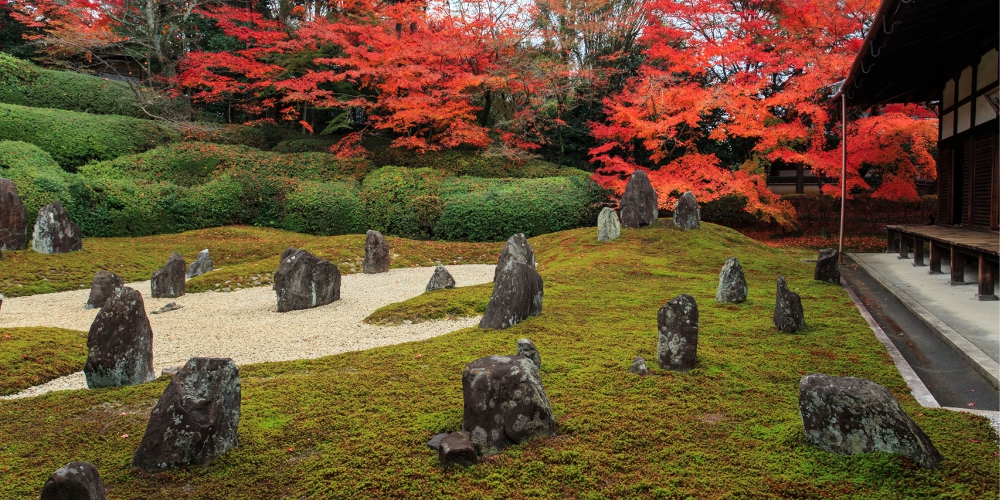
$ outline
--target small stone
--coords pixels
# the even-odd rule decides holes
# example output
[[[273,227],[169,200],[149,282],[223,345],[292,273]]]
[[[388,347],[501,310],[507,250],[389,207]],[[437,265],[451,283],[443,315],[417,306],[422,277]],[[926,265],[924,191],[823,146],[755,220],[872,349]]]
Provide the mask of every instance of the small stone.
[[[620,203],[620,218],[622,227],[635,228],[651,225],[658,217],[658,197],[649,180],[644,170],[636,169],[630,178],[627,184]]]
[[[445,289],[455,288],[455,281],[452,276],[445,267],[440,264],[436,266],[431,278],[428,283],[425,290],[427,292]]]
[[[695,368],[698,339],[698,330],[699,312],[694,298],[687,294],[683,294],[671,300],[659,310],[658,319],[659,338],[658,343],[658,364],[663,369],[679,371],[687,371]]]
[[[598,241],[607,242],[613,241],[620,236],[621,230],[621,223],[615,210],[608,207],[604,207],[599,214],[598,219]]]
[[[223,292],[231,292],[232,290],[231,288],[227,286],[228,287],[224,287],[220,290]]]
[[[106,387],[116,387],[139,384],[151,381],[155,378],[152,366],[152,332],[140,292],[125,286],[117,289],[106,302],[91,325],[87,340],[88,354],[84,369],[87,386],[92,389]]]
[[[630,374],[631,373],[642,375],[648,375],[649,371],[645,361],[641,356],[637,356],[628,370]]]
[[[476,451],[475,445],[471,439],[469,433],[463,431],[449,434],[441,439],[438,450],[439,454],[439,460],[442,465],[455,464],[466,466],[473,465],[478,462],[478,457]]]
[[[93,279],[89,297],[84,309],[102,308],[115,290],[125,285],[121,277],[105,270],[101,270],[96,273]]]
[[[773,322],[776,328],[783,332],[791,333],[803,328],[805,326],[803,309],[800,298],[798,293],[790,291],[783,276],[779,276],[777,280],[776,301],[773,317]]]
[[[938,469],[943,458],[927,436],[905,412],[887,388],[868,380],[852,377],[834,377],[822,374],[808,374],[800,380],[799,408],[806,436],[814,444],[824,450],[843,455],[851,455],[880,451],[905,455],[925,468]]]
[[[165,265],[153,273],[151,280],[151,294],[153,298],[175,298],[184,295],[185,291],[185,277],[186,269],[185,262],[182,256],[176,252],[172,252]]]
[[[674,214],[673,218],[674,224],[684,230],[694,230],[700,228],[700,208],[693,193],[688,191],[681,195],[674,207]]]
[[[86,462],[75,461],[69,463],[57,470],[48,479],[41,490],[41,500],[102,500],[106,499],[104,486],[99,473],[95,466]]]
[[[439,450],[441,441],[443,438],[449,435],[449,433],[440,433],[435,435],[426,443],[428,447],[434,450]]]
[[[151,472],[156,472],[185,465],[206,465],[229,450],[238,446],[238,430],[241,408],[241,385],[237,366],[228,358],[205,358],[198,357],[190,359],[173,378],[153,409],[143,438],[133,457],[132,466]]]
[[[184,307],[181,305],[179,305],[174,302],[170,302],[165,305],[159,309],[151,312],[151,314],[159,314],[177,310]]]
[[[531,360],[537,368],[541,367],[540,355],[534,343],[530,339],[522,338],[517,341],[517,348],[516,355],[525,357]]]
[[[839,254],[838,250],[831,248],[826,248],[819,251],[814,274],[814,280],[825,281],[832,283],[840,284],[840,273],[838,267]]]
[[[38,253],[49,254],[59,254],[82,250],[82,234],[77,224],[69,219],[68,214],[57,200],[51,204],[45,206],[40,209],[36,221],[33,232],[32,249]]]
[[[161,375],[175,376],[183,366],[177,366],[175,367],[169,367],[165,368],[161,371]]]
[[[304,250],[289,248],[282,254],[280,266],[274,277],[273,288],[277,295],[277,312],[284,312],[322,306],[340,299],[341,275],[337,267],[325,260],[319,258]]]
[[[716,301],[720,303],[741,303],[746,301],[748,292],[748,288],[742,267],[738,260],[733,257],[729,257],[726,261],[719,275],[719,283],[716,296]]]
[[[390,268],[390,247],[384,236],[378,231],[368,230],[366,234],[365,255],[364,259],[363,272],[366,274],[372,274],[388,272]]]
[[[20,250],[27,247],[27,212],[20,198],[15,184],[9,179],[0,179],[0,256],[3,250]]]
[[[192,278],[204,274],[213,270],[213,263],[208,249],[204,249],[198,253],[195,261],[190,264],[187,269],[186,274],[187,278]]]

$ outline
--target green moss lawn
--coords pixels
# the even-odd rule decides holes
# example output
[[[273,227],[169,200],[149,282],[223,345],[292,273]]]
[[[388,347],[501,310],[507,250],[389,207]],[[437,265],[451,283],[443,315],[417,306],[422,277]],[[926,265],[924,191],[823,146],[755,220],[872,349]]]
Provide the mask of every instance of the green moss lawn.
[[[26,328],[0,328],[0,378],[0,396],[15,394],[30,387],[82,370],[87,357],[86,332],[58,328],[40,327],[28,327]]]
[[[153,475],[129,469],[130,459],[144,432],[148,413],[168,383],[165,378],[136,387],[55,393],[28,400],[0,401],[0,498],[36,497],[49,473],[73,459],[93,462],[100,470],[111,498],[434,498],[997,498],[997,437],[982,417],[918,407],[881,346],[840,286],[815,281],[801,251],[766,247],[730,230],[706,223],[701,231],[680,232],[661,220],[654,228],[625,231],[617,242],[598,244],[593,227],[531,238],[545,283],[544,313],[505,331],[463,330],[429,340],[305,361],[241,366],[243,401],[239,447],[205,468],[186,468]],[[512,352],[521,336],[533,339],[542,355],[542,378],[560,427],[559,435],[532,440],[469,468],[442,468],[424,443],[435,433],[460,429],[462,416],[461,371],[464,364],[480,356]],[[941,470],[925,471],[906,458],[880,453],[845,458],[820,451],[806,442],[797,408],[799,377],[812,372],[865,377],[888,387],[946,457]],[[682,292],[695,296],[701,312],[698,368],[687,374],[655,369],[656,318],[659,307]],[[336,240],[263,232],[236,242],[223,234],[243,234],[250,229],[217,229],[221,264],[238,268],[275,255],[294,241],[345,260],[360,255],[361,236],[345,236],[346,247],[334,246]],[[130,279],[145,277],[176,247],[190,256],[205,244],[190,234],[115,241],[118,254],[142,254],[121,270]],[[778,333],[771,324],[775,279],[781,273],[802,296],[808,328],[797,334]],[[719,268],[730,255],[741,259],[751,289],[747,303],[723,306],[713,302]],[[103,259],[97,253],[46,260],[13,252],[0,263],[7,281],[10,262],[20,262],[19,279],[28,284],[33,271],[63,268],[65,260]],[[440,259],[431,244],[412,244],[428,253],[412,257],[394,246],[398,266]],[[429,295],[395,307],[395,318],[418,318]],[[653,371],[647,378],[626,373],[636,354],[645,356]],[[486,289],[439,292],[436,296],[477,302]],[[64,265],[78,273],[61,289],[74,288],[98,266]],[[500,247],[474,247],[493,258]],[[462,248],[463,261],[475,261],[475,252]]]

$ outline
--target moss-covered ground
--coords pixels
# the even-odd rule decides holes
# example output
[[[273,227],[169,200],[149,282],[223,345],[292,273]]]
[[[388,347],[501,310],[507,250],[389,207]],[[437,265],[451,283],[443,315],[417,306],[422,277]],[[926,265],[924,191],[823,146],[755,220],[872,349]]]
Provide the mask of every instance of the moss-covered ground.
[[[40,327],[29,327],[25,328],[0,328],[0,396],[15,394],[30,387],[82,370],[87,357],[86,332],[58,328]]]
[[[366,323],[378,325],[398,325],[408,321],[412,323],[443,319],[453,319],[463,317],[475,316],[483,314],[488,304],[492,291],[492,283],[427,292],[404,302],[395,303],[379,308],[365,319]]]
[[[166,378],[136,387],[54,393],[27,400],[0,402],[0,498],[35,497],[50,473],[70,460],[89,460],[99,468],[112,498],[664,498],[997,498],[997,437],[984,418],[918,406],[881,346],[840,286],[814,281],[803,252],[766,247],[728,229],[706,224],[701,231],[681,232],[661,222],[649,229],[627,230],[614,243],[597,243],[592,227],[531,238],[545,283],[544,313],[503,331],[461,330],[434,339],[304,361],[242,366],[242,414],[239,446],[210,465],[152,474],[131,470],[128,463],[144,431],[148,412],[169,382]],[[512,352],[517,338],[531,337],[542,353],[541,375],[559,426],[559,435],[531,440],[470,468],[442,468],[424,443],[435,433],[460,429],[462,416],[461,371],[465,363],[484,355]],[[812,372],[863,377],[888,387],[946,457],[941,470],[925,471],[904,457],[879,453],[848,457],[833,455],[814,448],[805,440],[797,407],[799,378]],[[689,373],[666,372],[655,367],[656,315],[662,304],[683,292],[697,299],[701,315],[698,366]],[[775,279],[781,273],[802,297],[808,327],[796,334],[779,333],[771,324]],[[725,306],[714,301],[719,269],[729,255],[741,259],[751,289],[747,303]],[[653,372],[644,378],[626,372],[636,354],[647,358]],[[456,289],[455,298],[481,292]]]

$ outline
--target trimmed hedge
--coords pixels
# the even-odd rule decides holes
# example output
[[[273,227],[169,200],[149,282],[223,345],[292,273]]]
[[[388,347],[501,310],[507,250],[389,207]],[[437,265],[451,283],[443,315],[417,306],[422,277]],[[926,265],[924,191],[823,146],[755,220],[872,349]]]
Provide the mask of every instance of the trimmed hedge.
[[[157,122],[113,115],[97,115],[52,109],[34,108],[0,103],[0,141],[21,141],[33,144],[45,151],[66,171],[73,172],[80,166],[95,160],[110,160],[121,156],[143,152],[165,143],[176,141],[180,137],[173,130]]]
[[[298,184],[295,189],[288,193],[284,209],[284,216],[280,226],[283,229],[304,233],[323,235],[333,235],[359,233],[366,231],[365,216],[365,205],[355,185],[350,183],[304,181]]]
[[[284,141],[292,141],[310,136],[269,123],[261,123],[253,126],[228,124],[224,125],[196,122],[178,123],[175,127],[183,141],[207,142],[230,145],[243,145],[262,150],[269,150]],[[299,151],[281,151],[285,152],[301,152]]]
[[[28,232],[32,231],[37,214],[41,207],[58,200],[66,207],[72,198],[68,186],[75,180],[73,175],[62,170],[49,154],[34,145],[23,142],[0,141],[0,177],[11,179],[15,183],[20,197],[25,206],[28,222]]]
[[[362,194],[367,210],[367,227],[384,233],[412,237],[428,238],[433,234],[433,229],[441,213],[441,203],[438,192],[445,177],[444,173],[428,168],[412,169],[390,166],[386,166],[372,172],[364,178]]]

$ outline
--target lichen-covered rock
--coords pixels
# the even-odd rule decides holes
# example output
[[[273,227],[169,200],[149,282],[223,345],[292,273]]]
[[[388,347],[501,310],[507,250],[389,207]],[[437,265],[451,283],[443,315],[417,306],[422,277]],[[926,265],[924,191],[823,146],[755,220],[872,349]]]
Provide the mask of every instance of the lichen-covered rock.
[[[58,469],[48,478],[41,491],[41,500],[105,500],[105,489],[99,473],[95,466],[87,462],[73,461]]]
[[[805,326],[804,317],[804,313],[799,294],[791,291],[788,287],[785,278],[780,275],[777,280],[776,301],[773,317],[773,322],[776,328],[781,331],[791,333],[803,328]]]
[[[151,280],[151,293],[153,298],[175,298],[184,295],[185,289],[186,263],[182,256],[176,252],[172,252],[165,265],[153,273]]]
[[[214,269],[212,259],[211,260],[209,249],[204,249],[198,253],[195,261],[190,264],[187,269],[186,274],[187,278],[192,278],[204,274],[213,270]]]
[[[645,172],[637,169],[630,178],[627,184],[620,203],[620,213],[622,226],[630,228],[637,228],[650,225],[658,219],[658,197]]]
[[[115,290],[124,286],[124,282],[121,277],[105,270],[101,270],[96,273],[93,279],[89,297],[85,309],[101,308],[111,296]]]
[[[738,260],[733,257],[729,257],[726,261],[719,275],[719,283],[716,296],[717,303],[741,303],[746,301],[748,292],[748,287],[742,267]]]
[[[279,269],[275,272],[273,288],[277,295],[277,312],[284,312],[322,306],[340,299],[341,275],[337,267],[325,260],[319,258],[304,250],[289,248],[282,254]]]
[[[621,230],[621,223],[615,210],[608,207],[604,207],[599,214],[597,223],[598,231],[598,241],[607,242],[613,241],[620,236]]]
[[[658,343],[658,364],[663,369],[679,371],[687,371],[695,368],[697,348],[699,312],[694,298],[686,293],[672,299],[659,310],[658,317],[659,338]]]
[[[840,273],[838,267],[839,251],[830,247],[819,251],[814,273],[814,280],[832,282],[830,283],[840,284]]]
[[[363,273],[368,274],[372,274],[388,272],[390,268],[390,247],[384,236],[378,231],[368,230],[366,234],[365,254],[363,264]]]
[[[449,433],[440,433],[435,435],[426,443],[428,447],[434,450],[440,450],[440,444],[444,437],[448,437]]]
[[[27,247],[27,215],[26,210],[20,198],[15,184],[9,179],[0,179],[0,253],[4,250],[20,250]]]
[[[426,292],[434,291],[444,289],[455,288],[455,281],[451,274],[447,270],[444,266],[439,264],[436,267],[425,289]]]
[[[648,375],[649,371],[645,361],[641,356],[637,356],[628,370],[630,374],[631,373],[642,375]]]
[[[492,294],[483,316],[479,324],[479,328],[490,329],[506,329],[526,319],[530,316],[536,316],[541,314],[544,291],[544,285],[541,277],[534,268],[518,262],[511,262],[506,270],[495,277]]]
[[[197,358],[192,358],[175,375],[153,409],[143,438],[133,457],[132,466],[151,472],[156,472],[185,465],[205,465],[238,445],[238,431],[241,407],[241,386],[238,368],[230,358]]]
[[[494,455],[513,443],[517,444],[535,436],[550,434],[556,432],[556,424],[550,404],[541,382],[538,370],[532,361],[522,356],[491,356],[478,359],[466,365],[462,374],[464,404],[463,429],[469,433],[479,455]]]
[[[517,346],[516,355],[525,357],[529,359],[539,368],[541,367],[540,353],[534,343],[530,339],[524,338],[520,338],[516,344]]]
[[[152,345],[153,340],[151,327],[145,309],[141,293],[131,288],[122,286],[113,292],[97,315],[90,328],[87,340],[88,354],[84,369],[85,378],[89,388],[116,387],[139,384],[151,381],[155,378],[152,361],[153,352]]]
[[[536,264],[533,249],[523,233],[518,233],[508,239],[499,255],[494,275],[494,281],[496,281],[501,273],[510,269],[514,263],[520,263],[528,266],[534,269]]]
[[[852,377],[834,377],[822,374],[810,374],[803,377],[800,382],[799,407],[806,436],[815,445],[825,450],[842,455],[850,455],[879,451],[904,455],[926,468],[937,469],[943,458],[927,436],[905,412],[888,389],[868,380]]]
[[[69,219],[68,214],[57,200],[51,204],[46,205],[39,210],[33,232],[32,249],[38,253],[49,254],[59,254],[82,250],[82,234],[77,224]]]
[[[700,228],[700,209],[695,196],[692,192],[688,191],[681,195],[675,205],[673,219],[674,224],[684,230],[692,230]]]
[[[461,431],[448,434],[440,440],[438,449],[439,457],[439,461],[442,465],[455,464],[466,466],[472,465],[478,462],[478,458],[475,446],[468,432]]]

